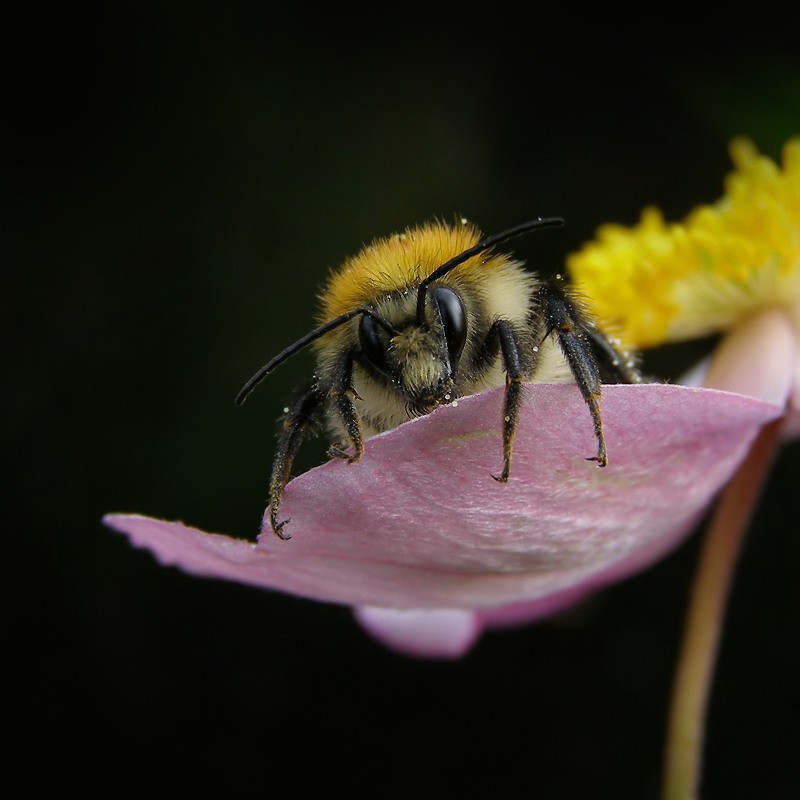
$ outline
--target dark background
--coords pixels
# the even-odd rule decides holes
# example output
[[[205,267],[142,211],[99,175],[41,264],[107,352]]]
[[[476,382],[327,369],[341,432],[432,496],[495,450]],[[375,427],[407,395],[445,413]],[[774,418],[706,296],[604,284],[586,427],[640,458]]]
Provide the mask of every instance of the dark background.
[[[533,20],[495,12],[469,18],[460,6],[443,6],[442,26],[426,11],[394,10],[374,19],[294,7],[281,17],[234,4],[224,9],[147,3],[12,19],[5,29],[3,122],[5,290],[0,294],[6,355],[3,430],[9,524],[5,525],[7,713],[11,760],[35,783],[110,788],[181,786],[267,796],[288,781],[291,793],[314,785],[386,796],[449,796],[656,798],[668,696],[699,535],[650,571],[611,589],[561,620],[485,636],[470,655],[458,662],[413,661],[385,651],[356,626],[348,610],[166,570],[98,522],[106,511],[134,511],[248,538],[257,532],[272,452],[273,422],[296,382],[311,372],[310,353],[288,362],[242,410],[232,404],[238,387],[260,364],[311,328],[317,287],[332,267],[368,240],[434,216],[465,214],[491,233],[538,214],[565,216],[566,228],[516,241],[514,251],[542,271],[553,271],[606,220],[634,224],[643,206],[657,203],[671,219],[721,195],[731,135],[746,134],[775,159],[785,138],[800,131],[800,56],[795,42],[690,38],[655,26],[576,33],[573,20],[538,11]],[[798,544],[796,516],[799,446],[792,445],[780,457],[743,553],[709,711],[705,798],[789,798],[798,789]],[[673,376],[699,352],[677,348],[648,360],[648,367]],[[309,467],[322,457],[320,444],[307,448],[299,464]]]

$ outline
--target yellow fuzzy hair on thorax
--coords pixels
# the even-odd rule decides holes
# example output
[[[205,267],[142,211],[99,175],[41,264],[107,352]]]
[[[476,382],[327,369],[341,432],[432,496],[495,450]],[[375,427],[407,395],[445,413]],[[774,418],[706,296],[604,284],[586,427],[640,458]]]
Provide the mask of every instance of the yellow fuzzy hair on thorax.
[[[481,234],[477,227],[466,221],[452,225],[439,222],[432,222],[409,228],[403,232],[376,239],[355,255],[348,258],[331,275],[320,298],[321,310],[318,318],[320,325],[360,307],[372,305],[382,296],[414,286],[440,266],[481,241]],[[481,253],[455,268],[459,281],[472,283],[487,275],[485,271],[509,265],[506,257]],[[446,275],[441,282],[449,282]]]

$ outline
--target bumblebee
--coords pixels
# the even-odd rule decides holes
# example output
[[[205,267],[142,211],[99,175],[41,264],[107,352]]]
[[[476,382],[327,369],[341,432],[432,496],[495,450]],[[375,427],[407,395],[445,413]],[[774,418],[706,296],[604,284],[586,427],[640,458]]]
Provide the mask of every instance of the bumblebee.
[[[320,325],[274,357],[251,377],[235,399],[240,406],[256,386],[279,365],[310,344],[316,349],[317,366],[311,383],[286,410],[279,430],[269,489],[269,518],[273,532],[282,539],[290,538],[279,512],[282,495],[290,476],[293,460],[307,431],[317,422],[325,420],[337,441],[328,448],[329,456],[356,463],[365,452],[364,438],[484,389],[506,385],[502,423],[503,457],[498,482],[505,483],[509,477],[520,402],[526,381],[573,380],[588,405],[597,443],[597,453],[589,458],[602,468],[608,462],[600,407],[601,379],[634,384],[641,379],[634,360],[600,330],[562,278],[542,280],[512,257],[495,251],[495,246],[530,231],[564,224],[560,218],[537,218],[486,238],[468,221],[424,224],[372,242],[332,273],[321,297]]]

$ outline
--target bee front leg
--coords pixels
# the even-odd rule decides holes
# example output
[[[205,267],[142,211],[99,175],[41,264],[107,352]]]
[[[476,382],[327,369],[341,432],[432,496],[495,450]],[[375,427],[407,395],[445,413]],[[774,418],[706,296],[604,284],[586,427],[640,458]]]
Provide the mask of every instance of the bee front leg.
[[[506,387],[504,405],[503,433],[504,465],[501,475],[492,475],[498,482],[505,483],[509,479],[514,436],[516,432],[518,416],[522,394],[523,380],[523,372],[519,341],[511,325],[503,319],[494,324],[490,332],[490,336],[494,335],[498,338],[506,374]]]
[[[278,512],[284,489],[290,477],[293,461],[307,431],[314,421],[325,399],[325,394],[315,385],[297,398],[290,407],[284,418],[278,434],[276,453],[273,463],[269,489],[269,512],[271,528],[278,537],[284,540],[291,538],[290,534],[284,533],[284,527],[290,520],[279,520]]]
[[[352,454],[346,453],[346,445],[335,443],[328,448],[328,456],[345,459],[351,464],[357,462],[364,453],[364,445],[360,419],[352,398],[358,397],[352,385],[352,373],[353,363],[352,356],[349,355],[338,364],[333,376],[333,386],[329,393],[329,399],[332,406],[336,411],[353,448]]]

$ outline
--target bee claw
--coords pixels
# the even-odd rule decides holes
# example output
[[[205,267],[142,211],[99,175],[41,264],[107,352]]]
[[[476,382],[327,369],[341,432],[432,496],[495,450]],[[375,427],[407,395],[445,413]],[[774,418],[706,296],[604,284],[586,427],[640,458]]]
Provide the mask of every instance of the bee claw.
[[[350,460],[350,456],[341,445],[334,444],[329,447],[327,452],[329,457]]]
[[[292,520],[290,518],[278,522],[276,517],[271,517],[271,526],[273,531],[278,538],[284,541],[287,541],[292,538],[291,533],[284,533],[284,526]]]

